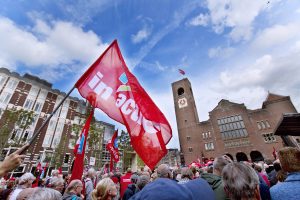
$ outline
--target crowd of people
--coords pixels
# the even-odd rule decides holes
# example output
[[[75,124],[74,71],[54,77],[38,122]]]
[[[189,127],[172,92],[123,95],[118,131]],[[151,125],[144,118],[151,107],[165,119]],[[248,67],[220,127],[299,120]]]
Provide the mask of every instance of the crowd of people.
[[[5,180],[3,177],[1,180],[0,199],[17,200],[29,199],[36,200],[127,200],[174,200],[215,199],[220,200],[231,199],[235,200],[250,199],[263,200],[300,199],[300,150],[293,147],[285,147],[278,152],[279,159],[274,161],[268,160],[257,162],[235,162],[225,155],[214,158],[212,162],[206,166],[200,167],[192,165],[188,167],[176,168],[171,168],[165,164],[161,164],[153,171],[146,167],[134,172],[130,169],[127,169],[126,173],[122,174],[118,172],[112,173],[105,173],[103,170],[97,171],[93,168],[89,168],[84,174],[82,180],[74,180],[70,181],[70,175],[61,175],[58,170],[53,170],[51,176],[40,180],[36,183],[37,179],[32,173],[25,173],[19,178]],[[19,150],[8,157],[0,164],[0,176],[2,177],[21,163],[22,157]]]

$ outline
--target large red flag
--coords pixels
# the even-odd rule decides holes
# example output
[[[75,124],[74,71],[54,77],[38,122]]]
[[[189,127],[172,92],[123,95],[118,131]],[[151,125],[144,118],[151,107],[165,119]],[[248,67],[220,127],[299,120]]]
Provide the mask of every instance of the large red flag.
[[[74,151],[75,157],[72,173],[70,181],[77,179],[81,180],[83,172],[84,162],[84,158],[86,143],[88,136],[89,129],[91,120],[92,120],[93,115],[94,111],[92,110],[83,128],[79,138],[76,143]]]
[[[77,87],[81,95],[89,101],[93,106],[101,109],[112,118],[125,125],[130,135],[132,146],[146,165],[153,169],[160,160],[167,153],[166,146],[172,136],[171,128],[165,117],[149,96],[138,82],[136,78],[128,69],[122,56],[116,40],[108,47],[108,48],[84,74],[77,82],[75,86]]]

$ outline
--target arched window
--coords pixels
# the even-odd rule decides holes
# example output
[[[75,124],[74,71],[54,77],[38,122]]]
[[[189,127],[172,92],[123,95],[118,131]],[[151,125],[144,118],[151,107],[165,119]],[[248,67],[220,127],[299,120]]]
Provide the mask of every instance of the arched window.
[[[184,94],[184,90],[181,86],[177,91],[179,96]]]

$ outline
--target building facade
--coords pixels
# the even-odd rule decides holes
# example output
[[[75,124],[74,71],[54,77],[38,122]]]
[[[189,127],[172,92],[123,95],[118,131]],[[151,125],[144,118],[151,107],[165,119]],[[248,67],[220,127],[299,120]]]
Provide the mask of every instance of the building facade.
[[[182,161],[187,165],[198,159],[203,160],[226,154],[238,161],[245,160],[259,161],[265,159],[274,159],[273,154],[274,149],[278,150],[284,146],[282,138],[274,135],[274,131],[283,113],[298,113],[289,96],[283,96],[269,93],[261,108],[254,110],[247,109],[245,105],[232,102],[222,99],[214,109],[209,112],[209,119],[206,121],[199,121],[191,84],[187,78],[179,81],[172,83],[173,94],[176,116],[181,151],[184,158]],[[292,141],[296,146],[300,138],[289,137],[288,139]]]
[[[161,164],[166,164],[173,168],[179,167],[180,165],[180,153],[178,149],[168,149],[168,153],[162,158],[158,165]]]
[[[42,124],[47,117],[51,114],[54,109],[67,94],[52,88],[52,84],[37,77],[27,74],[22,76],[17,73],[8,70],[4,68],[0,68],[0,127],[9,127],[9,133],[6,138],[6,142],[2,151],[3,156],[7,155],[14,151],[20,146],[30,139],[33,134]],[[58,162],[64,173],[69,173],[74,159],[73,150],[81,128],[84,124],[89,112],[90,106],[84,101],[74,97],[68,97],[49,122],[41,131],[37,138],[27,151],[24,163],[16,170],[12,173],[16,176],[26,171],[34,171],[38,162],[42,162],[42,166],[49,164],[49,173],[51,170],[51,163],[56,156],[60,155]],[[94,143],[92,147],[87,146],[86,150],[87,152],[85,161],[87,165],[95,163],[99,167],[99,163],[103,163],[108,160],[107,156],[108,152],[103,147],[107,141],[107,138],[111,138],[115,127],[111,124],[95,120],[93,129],[101,131],[101,137]],[[7,109],[12,113],[19,110],[32,111],[33,115],[33,120],[28,127],[22,128],[16,123],[9,124],[8,120]],[[91,162],[91,156],[95,162]],[[77,130],[73,127],[78,127]]]

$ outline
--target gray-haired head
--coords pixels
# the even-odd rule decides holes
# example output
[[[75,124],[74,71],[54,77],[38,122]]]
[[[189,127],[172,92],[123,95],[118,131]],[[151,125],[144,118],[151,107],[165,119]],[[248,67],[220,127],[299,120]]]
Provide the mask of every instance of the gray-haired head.
[[[214,160],[213,165],[213,173],[220,176],[222,173],[223,168],[228,164],[233,162],[230,159],[230,158],[223,156],[218,156],[220,157],[216,157]]]
[[[78,186],[83,186],[82,182],[78,179],[74,179],[76,180],[72,180],[69,184],[68,187],[67,187],[65,192],[68,193],[71,191],[75,190]]]
[[[51,172],[51,176],[54,177],[59,175],[59,171],[58,170],[54,170]]]
[[[157,170],[157,174],[158,178],[172,178],[171,170],[170,170],[169,166],[165,164],[162,164],[158,166]]]
[[[193,179],[194,175],[192,171],[192,170],[187,167],[185,167],[181,169],[181,179],[186,178],[190,179],[191,181]]]
[[[32,200],[60,200],[62,199],[62,195],[57,191],[53,189],[49,188],[40,188],[36,189],[34,193],[33,193],[29,199]]]
[[[59,177],[54,177],[50,179],[49,186],[53,189],[58,190],[56,191],[62,192],[64,188],[64,179]]]
[[[244,198],[248,199],[255,198],[259,193],[258,187],[259,181],[258,175],[256,173],[254,169],[249,166],[242,163],[228,163],[224,168],[222,174],[222,178],[224,186],[224,188],[228,193],[231,199],[235,200]]]
[[[137,183],[136,183],[139,190],[142,190],[150,181],[150,177],[146,175],[142,175],[138,177]]]
[[[136,184],[139,177],[137,174],[132,174],[130,178],[132,183]]]
[[[96,176],[96,172],[94,168],[90,168],[87,173],[87,177],[92,178],[94,178]]]
[[[18,184],[20,185],[24,185],[28,183],[29,183],[31,184],[35,179],[34,175],[31,173],[26,173],[22,175],[19,179],[19,180]]]

